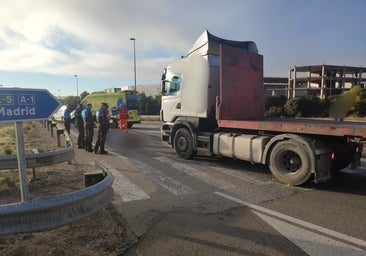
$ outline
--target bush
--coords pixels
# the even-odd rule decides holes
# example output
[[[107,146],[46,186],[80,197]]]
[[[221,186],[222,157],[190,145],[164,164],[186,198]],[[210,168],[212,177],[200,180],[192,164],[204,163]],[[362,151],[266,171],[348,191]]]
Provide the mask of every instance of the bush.
[[[357,116],[365,116],[366,114],[366,92],[359,87],[360,86],[354,86],[348,91],[343,94],[348,95],[351,100],[351,104],[350,107],[349,114]]]
[[[270,96],[265,99],[265,111],[266,111],[265,115],[268,117],[279,117],[284,115],[285,114],[284,110],[284,106],[287,100],[286,96]]]
[[[12,145],[6,145],[4,148],[4,153],[7,155],[11,155],[13,153],[14,149]]]
[[[329,111],[330,116],[337,119],[342,119],[347,116],[354,116],[361,117],[366,115],[366,94],[360,87],[356,86],[347,91],[343,92],[335,97],[330,98],[331,104]]]
[[[298,98],[294,98],[287,100],[287,101],[284,107],[285,112],[287,116],[292,117],[300,116],[299,115],[299,106],[300,98],[296,97]]]
[[[306,96],[290,99],[286,102],[284,109],[287,116],[296,117],[324,117],[328,115],[328,111],[330,104],[329,100],[322,100],[317,97],[313,95],[304,95]]]
[[[266,98],[265,101],[265,110],[269,110],[272,107],[283,107],[285,104],[287,100],[286,96],[282,95],[283,96],[271,96]]]

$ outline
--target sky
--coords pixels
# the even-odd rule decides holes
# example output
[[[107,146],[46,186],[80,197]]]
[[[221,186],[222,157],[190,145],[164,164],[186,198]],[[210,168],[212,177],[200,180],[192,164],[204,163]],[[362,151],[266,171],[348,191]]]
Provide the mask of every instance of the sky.
[[[185,55],[200,35],[206,30],[216,36],[227,39],[241,41],[255,41],[260,54],[264,55],[264,77],[287,77],[289,68],[295,66],[328,64],[366,67],[366,0],[175,0],[0,0],[0,87],[14,87],[47,89],[56,96],[75,96],[85,91],[90,93],[108,88],[134,85],[134,43],[135,47],[137,85],[159,84],[164,67]]]

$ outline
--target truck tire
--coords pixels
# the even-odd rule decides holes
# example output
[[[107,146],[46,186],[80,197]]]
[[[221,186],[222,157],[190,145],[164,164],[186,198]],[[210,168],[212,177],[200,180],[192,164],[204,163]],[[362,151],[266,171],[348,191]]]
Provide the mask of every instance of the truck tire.
[[[193,145],[193,139],[189,131],[185,128],[179,128],[175,134],[173,143],[176,153],[181,157],[185,159],[191,159],[195,154],[195,153]]]
[[[311,174],[310,165],[310,161],[309,156],[306,149],[304,145],[292,140],[285,140],[277,143],[272,150],[270,156],[269,163],[269,167],[271,171],[275,178],[284,183],[292,185],[298,185],[302,184],[308,180]]]

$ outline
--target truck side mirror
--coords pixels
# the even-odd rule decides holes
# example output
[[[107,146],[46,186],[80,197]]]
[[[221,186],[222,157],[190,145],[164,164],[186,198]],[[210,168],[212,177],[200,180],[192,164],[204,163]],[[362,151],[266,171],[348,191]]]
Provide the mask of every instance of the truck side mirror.
[[[161,77],[162,81],[162,89],[161,90],[162,94],[165,94],[166,92],[165,83],[166,75],[164,72],[162,75],[162,79]]]

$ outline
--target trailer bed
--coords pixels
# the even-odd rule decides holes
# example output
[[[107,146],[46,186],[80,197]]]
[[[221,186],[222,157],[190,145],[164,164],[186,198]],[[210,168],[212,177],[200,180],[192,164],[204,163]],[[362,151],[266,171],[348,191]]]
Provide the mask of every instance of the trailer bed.
[[[366,122],[358,121],[336,121],[328,120],[306,119],[292,119],[270,118],[272,119],[256,120],[219,120],[217,125],[221,128],[230,128],[268,132],[292,133],[303,134],[323,135],[345,137],[358,137],[366,140]]]

